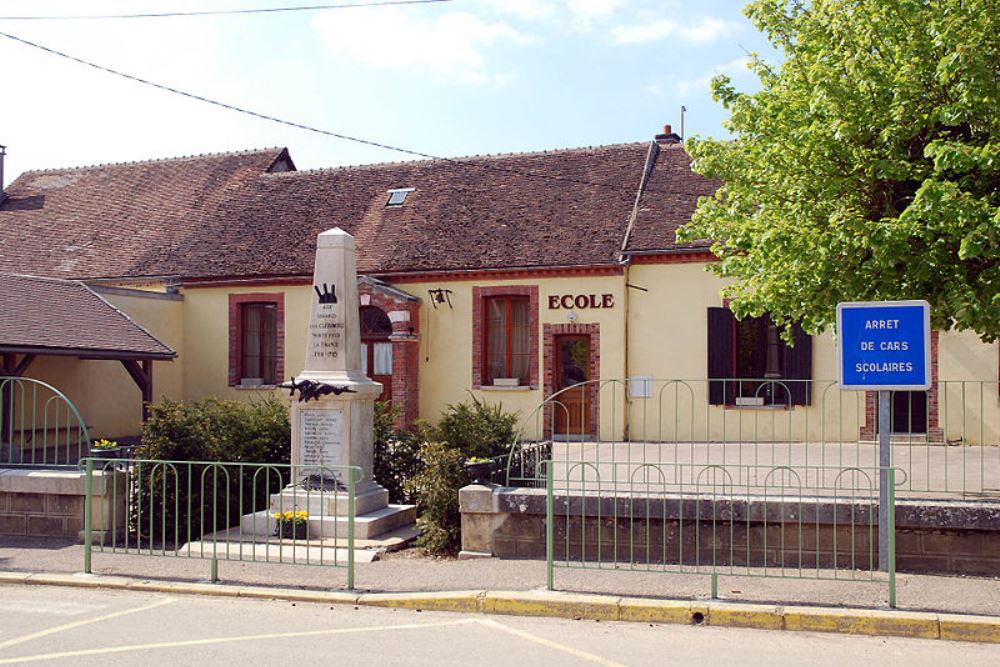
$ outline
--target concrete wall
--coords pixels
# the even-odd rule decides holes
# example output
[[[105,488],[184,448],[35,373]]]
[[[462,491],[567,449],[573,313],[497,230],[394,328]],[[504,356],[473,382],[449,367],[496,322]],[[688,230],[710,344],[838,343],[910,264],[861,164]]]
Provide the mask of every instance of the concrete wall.
[[[20,535],[80,538],[84,527],[86,488],[85,490],[85,473],[76,471],[53,470],[2,469],[0,473],[0,535]],[[94,475],[93,494],[92,529],[100,534],[115,528],[120,531],[124,528],[126,518],[125,503],[128,495],[121,490],[128,488],[125,473],[96,471]]]
[[[816,569],[838,568],[844,578],[867,578],[878,568],[876,507],[869,502],[832,501],[828,498],[794,498],[787,502],[752,500],[738,494],[731,501],[721,498],[714,501],[679,495],[655,498],[648,503],[627,498],[556,495],[554,518],[554,560],[579,565],[581,561],[660,566],[683,564],[710,574],[713,563],[733,574],[747,573],[749,568],[786,568],[794,572],[802,568],[804,578],[816,577]],[[938,501],[900,501],[896,503],[897,569],[904,572],[1000,576],[1000,504]],[[546,490],[469,485],[460,490],[463,555],[536,558],[546,557]],[[716,520],[695,519],[715,516]]]

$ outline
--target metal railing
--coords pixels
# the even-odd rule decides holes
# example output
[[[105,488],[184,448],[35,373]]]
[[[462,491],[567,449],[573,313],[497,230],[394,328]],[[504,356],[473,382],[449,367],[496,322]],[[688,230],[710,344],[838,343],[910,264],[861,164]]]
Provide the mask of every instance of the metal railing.
[[[75,467],[80,459],[88,454],[90,444],[88,429],[75,406],[63,393],[48,383],[30,378],[0,376],[0,466]]]
[[[85,472],[84,572],[91,572],[93,553],[152,556],[210,560],[211,580],[218,580],[218,561],[241,561],[343,567],[347,570],[347,589],[354,589],[356,486],[364,477],[357,466],[328,466],[202,461],[171,461],[147,459],[106,459],[86,457],[79,464]]]
[[[566,388],[549,397],[522,420],[519,437],[510,450],[503,481],[510,485],[540,487],[544,482],[535,464],[527,475],[521,462],[548,448],[554,461],[621,462],[666,464],[802,466],[876,468],[880,465],[875,435],[878,431],[874,392],[841,390],[837,382],[820,380],[731,379],[661,380],[634,377],[631,383],[618,379],[585,382]],[[892,392],[892,466],[905,472],[905,482],[897,489],[900,495],[925,498],[972,497],[1000,497],[1000,390],[996,381],[939,381],[929,392]]]
[[[887,583],[889,606],[896,606],[894,511],[889,511],[886,569],[880,572],[877,533],[879,468],[714,464],[547,461],[543,466],[547,492],[546,515],[547,587],[554,590],[554,569],[561,568],[622,570],[709,575],[712,598],[717,597],[719,575]],[[888,506],[894,510],[897,470],[888,468]]]

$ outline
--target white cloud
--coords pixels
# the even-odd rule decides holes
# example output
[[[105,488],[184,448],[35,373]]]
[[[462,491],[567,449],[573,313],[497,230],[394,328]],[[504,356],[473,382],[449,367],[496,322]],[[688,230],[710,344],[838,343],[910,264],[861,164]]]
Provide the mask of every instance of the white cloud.
[[[749,57],[742,57],[713,67],[711,71],[699,77],[687,79],[681,79],[674,82],[673,89],[678,96],[685,97],[695,94],[707,94],[710,84],[713,77],[719,74],[726,74],[735,79],[750,75],[747,65],[749,61]],[[652,92],[651,87],[658,84],[652,84],[647,87],[647,91]]]
[[[661,19],[639,24],[620,25],[611,29],[610,33],[613,41],[620,44],[641,44],[673,37],[695,44],[705,44],[713,42],[740,29],[737,24],[708,16],[694,23],[681,23],[673,19]]]
[[[536,37],[520,31],[501,21],[487,21],[480,17],[464,12],[450,12],[431,17],[393,8],[371,13],[336,12],[337,16],[321,15],[312,22],[333,54],[377,67],[388,68],[412,67],[427,70],[446,77],[462,81],[503,83],[505,75],[490,70],[483,48],[501,42],[525,45],[537,41]]]

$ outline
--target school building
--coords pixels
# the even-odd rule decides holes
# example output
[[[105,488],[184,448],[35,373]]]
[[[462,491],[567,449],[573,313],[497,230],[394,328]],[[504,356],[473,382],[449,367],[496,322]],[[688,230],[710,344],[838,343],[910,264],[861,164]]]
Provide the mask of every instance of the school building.
[[[697,414],[673,437],[712,441],[748,414],[760,415],[758,432],[781,438],[773,416],[793,413],[802,438],[826,438],[834,427],[848,440],[872,439],[874,424],[871,397],[852,412],[837,402],[835,340],[830,332],[814,337],[797,330],[794,347],[785,344],[768,318],[736,321],[719,296],[721,281],[705,269],[713,259],[708,242],[678,244],[674,232],[689,220],[700,197],[712,196],[718,185],[694,173],[682,144],[669,127],[649,141],[597,147],[299,171],[284,148],[26,172],[4,187],[0,200],[0,274],[66,280],[85,287],[89,306],[70,295],[56,303],[22,298],[16,307],[0,296],[4,320],[15,321],[30,310],[40,311],[36,341],[0,339],[1,375],[35,376],[62,390],[75,403],[94,438],[135,436],[141,427],[143,397],[252,399],[303,369],[316,235],[339,226],[357,238],[364,366],[407,422],[419,417],[434,420],[447,405],[477,396],[527,417],[551,394],[585,380],[621,380],[622,391],[606,391],[594,383],[561,394],[561,409],[525,423],[529,436],[558,435],[612,439],[654,437],[642,402],[663,399],[653,381],[683,380],[687,398],[670,408]],[[996,441],[998,351],[970,333],[940,332],[932,337],[933,388],[927,393],[900,393],[894,403],[893,430],[931,440]],[[52,326],[101,328],[101,319],[77,314],[95,306],[91,294],[155,340],[156,354],[113,365],[92,351],[50,346],[39,332]],[[978,394],[961,396],[961,419],[949,412],[964,384],[943,390],[945,380],[974,381]]]

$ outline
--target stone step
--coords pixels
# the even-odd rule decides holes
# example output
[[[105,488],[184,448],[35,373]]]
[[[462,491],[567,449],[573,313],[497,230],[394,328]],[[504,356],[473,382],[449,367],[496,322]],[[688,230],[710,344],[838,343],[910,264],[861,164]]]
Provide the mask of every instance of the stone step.
[[[416,507],[412,505],[390,505],[355,518],[355,539],[370,539],[416,522]],[[324,537],[346,538],[348,530],[348,519],[343,516],[335,516],[311,517],[307,520],[309,538]],[[265,510],[246,515],[241,518],[241,530],[244,534],[262,536],[271,536],[275,534],[276,522],[271,512]]]

